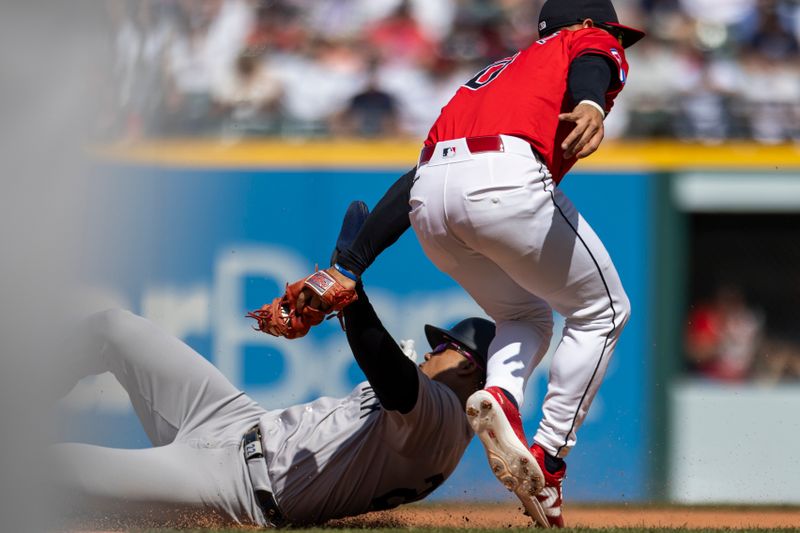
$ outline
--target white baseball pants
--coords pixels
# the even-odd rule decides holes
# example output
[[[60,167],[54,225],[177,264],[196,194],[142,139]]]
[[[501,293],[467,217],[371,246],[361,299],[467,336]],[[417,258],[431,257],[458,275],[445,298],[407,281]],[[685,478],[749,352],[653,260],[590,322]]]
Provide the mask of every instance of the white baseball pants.
[[[76,375],[63,377],[73,385],[78,378],[110,371],[127,391],[136,412],[154,448],[127,450],[72,443],[52,445],[50,470],[59,495],[67,499],[66,505],[82,509],[143,520],[146,525],[191,523],[202,518],[214,523],[245,523],[263,525],[268,523],[257,503],[240,443],[245,432],[258,423],[265,411],[241,391],[237,390],[216,368],[185,344],[144,319],[125,311],[113,310],[92,315],[69,351],[76,356],[70,368]]]
[[[527,380],[548,349],[553,329],[552,308],[565,318],[564,332],[551,364],[542,420],[534,439],[549,453],[564,458],[576,441],[576,431],[580,427],[597,392],[622,329],[629,317],[630,305],[612,261],[599,238],[560,189],[556,187],[549,172],[523,139],[502,135],[506,151],[470,154],[465,138],[438,143],[431,161],[419,169],[411,194],[411,223],[425,253],[437,267],[457,281],[497,324],[497,334],[490,347],[486,386],[499,386],[509,391],[521,405]]]

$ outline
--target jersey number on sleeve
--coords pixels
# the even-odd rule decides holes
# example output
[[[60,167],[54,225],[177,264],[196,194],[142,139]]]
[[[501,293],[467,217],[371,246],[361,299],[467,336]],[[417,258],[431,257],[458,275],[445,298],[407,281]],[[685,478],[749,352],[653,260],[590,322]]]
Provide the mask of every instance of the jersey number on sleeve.
[[[514,61],[518,54],[497,61],[491,64],[480,71],[474,77],[464,84],[464,86],[472,90],[477,90],[487,85],[499,76],[506,67]]]

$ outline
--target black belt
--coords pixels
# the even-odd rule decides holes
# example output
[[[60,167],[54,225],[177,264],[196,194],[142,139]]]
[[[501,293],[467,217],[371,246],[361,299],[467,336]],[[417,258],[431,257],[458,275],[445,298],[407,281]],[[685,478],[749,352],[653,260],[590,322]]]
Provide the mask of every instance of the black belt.
[[[269,522],[276,527],[282,527],[288,523],[283,516],[272,493],[264,490],[253,490],[260,508]],[[256,459],[264,458],[260,431],[259,426],[255,426],[246,432],[243,438],[242,445],[244,456],[246,462]]]

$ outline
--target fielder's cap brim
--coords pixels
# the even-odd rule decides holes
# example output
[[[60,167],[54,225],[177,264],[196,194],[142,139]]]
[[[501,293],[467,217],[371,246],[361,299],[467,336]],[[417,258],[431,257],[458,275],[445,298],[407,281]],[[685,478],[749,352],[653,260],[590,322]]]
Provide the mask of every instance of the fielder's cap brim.
[[[646,32],[614,22],[604,22],[603,24],[613,27],[619,30],[622,40],[622,45],[624,48],[628,48],[646,36]]]

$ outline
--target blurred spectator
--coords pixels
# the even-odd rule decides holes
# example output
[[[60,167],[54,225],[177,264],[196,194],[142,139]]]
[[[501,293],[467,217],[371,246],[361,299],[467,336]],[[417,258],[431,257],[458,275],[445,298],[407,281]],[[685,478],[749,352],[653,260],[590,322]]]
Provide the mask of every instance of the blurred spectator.
[[[116,32],[114,74],[117,84],[117,103],[119,111],[120,128],[125,138],[134,139],[146,134],[158,133],[156,123],[164,95],[163,91],[164,79],[164,54],[172,34],[172,29],[165,14],[158,3],[152,0],[142,0],[135,2],[120,0],[111,0],[106,3],[108,13]]]
[[[426,36],[432,40],[441,40],[450,32],[457,9],[466,0],[360,0],[359,7],[364,24],[369,25],[379,20],[384,19],[389,16],[405,3],[408,5],[408,10]],[[307,0],[316,5],[317,0]]]
[[[111,45],[115,55],[114,112],[117,130],[124,138],[163,134],[200,135],[219,131],[219,124],[231,122],[231,107],[214,105],[234,82],[242,83],[245,66],[238,56],[245,49],[264,58],[265,64],[246,76],[262,76],[265,68],[283,88],[279,121],[263,133],[282,135],[326,135],[335,117],[365,85],[368,76],[365,57],[380,56],[377,84],[395,98],[396,127],[389,131],[422,136],[458,85],[486,64],[528,46],[536,37],[537,14],[544,0],[256,0],[106,0],[114,33]],[[632,75],[607,124],[609,137],[672,137],[716,143],[733,138],[750,138],[766,143],[800,141],[800,2],[793,0],[615,0],[616,8],[625,21],[645,26],[650,36],[628,51]]]
[[[684,139],[701,141],[711,143],[718,143],[729,137],[733,127],[729,110],[729,102],[736,87],[735,83],[738,72],[729,72],[730,65],[723,60],[714,60],[710,55],[695,51],[687,51],[684,64],[685,70],[679,76],[678,88],[679,102],[679,124],[676,136]]]
[[[309,15],[309,26],[316,34],[325,39],[335,40],[342,39],[354,39],[358,37],[366,23],[365,2],[370,0],[314,0],[314,6]]]
[[[370,66],[366,88],[351,98],[343,112],[337,118],[334,131],[345,135],[372,138],[383,136],[393,136],[399,133],[397,102],[392,95],[379,88],[377,62]]]
[[[284,85],[284,135],[318,135],[328,133],[328,120],[342,109],[348,101],[364,85],[364,61],[362,53],[355,46],[348,43],[336,43],[315,39],[303,47],[301,53],[287,53],[277,54],[274,58],[275,73]]]
[[[206,49],[207,26],[192,23],[188,13],[180,13],[184,16],[178,18],[180,32],[173,41],[167,54],[167,85],[165,126],[167,133],[204,133],[211,116],[211,101],[212,73],[211,58]]]
[[[680,108],[678,94],[686,87],[687,81],[696,75],[694,66],[686,56],[685,47],[666,46],[661,42],[654,38],[643,40],[632,49],[628,57],[629,61],[635,68],[627,82],[625,97],[620,100],[630,106],[630,123],[627,134],[632,137],[671,137],[675,135],[675,123],[677,114]],[[612,116],[620,110],[615,109]]]
[[[442,52],[448,57],[475,62],[476,71],[491,62],[513,54],[518,49],[527,47],[537,34],[535,23],[536,17],[529,21],[518,20],[513,24],[501,8],[500,4],[482,1],[472,1],[464,4],[458,16],[456,25],[448,38],[443,41]],[[524,29],[526,34],[522,40],[518,39],[517,29]]]
[[[681,8],[693,18],[704,23],[713,23],[727,26],[738,22],[750,15],[757,0],[680,0]]]
[[[236,68],[224,78],[214,91],[214,99],[225,114],[224,130],[228,138],[251,134],[273,134],[278,131],[279,111],[279,103],[283,92],[281,84],[262,57],[256,51],[248,49],[242,52],[236,62]]]
[[[750,41],[750,46],[754,52],[773,61],[782,61],[794,59],[798,53],[798,39],[792,32],[791,26],[780,15],[790,13],[782,11],[776,2],[767,2],[757,17],[758,25]]]
[[[434,60],[436,51],[435,46],[412,15],[410,0],[404,0],[391,15],[375,23],[372,27],[367,29],[366,38],[367,43],[375,49],[385,63],[408,63],[423,64]]]
[[[742,381],[750,376],[751,370],[760,346],[763,324],[757,313],[748,307],[740,290],[732,285],[718,288],[710,303],[695,305],[688,318],[685,343],[689,366],[694,373],[707,378],[725,381]]]
[[[763,352],[756,362],[755,375],[759,381],[767,383],[775,383],[789,381],[800,381],[800,345],[785,339],[768,339],[764,344]]]
[[[800,127],[798,123],[800,100],[800,70],[797,65],[774,60],[753,50],[742,60],[741,94],[752,138],[763,143],[776,143],[792,139],[799,139]]]
[[[255,20],[246,40],[248,46],[251,50],[271,53],[290,52],[300,50],[311,37],[310,29],[305,25],[298,8],[290,4],[282,1],[269,2],[261,1],[256,4],[255,15]]]
[[[680,9],[680,0],[641,0],[640,2],[642,9],[649,13],[653,14],[661,12],[674,12]]]
[[[188,134],[206,134],[219,123],[212,104],[212,93],[215,85],[221,83],[234,67],[235,60],[241,50],[251,24],[251,13],[247,4],[242,0],[179,0],[176,13],[177,31],[167,54],[167,111],[165,127],[169,133]]]
[[[465,69],[462,62],[439,57],[435,62],[427,65],[425,69],[409,66],[402,68],[383,67],[380,73],[381,84],[398,99],[402,132],[419,138],[426,136],[431,126],[444,106],[463,83],[474,75],[474,71]]]

